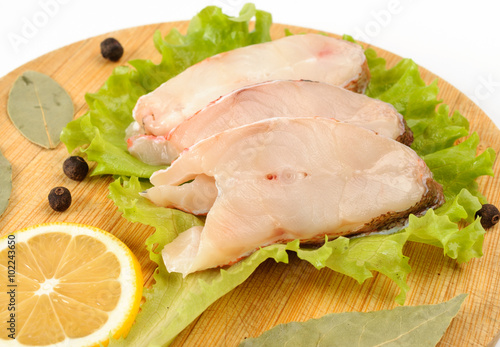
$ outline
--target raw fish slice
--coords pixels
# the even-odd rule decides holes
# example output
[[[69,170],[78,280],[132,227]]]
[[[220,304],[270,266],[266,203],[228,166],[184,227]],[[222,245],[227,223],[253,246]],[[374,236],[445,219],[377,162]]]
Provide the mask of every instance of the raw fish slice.
[[[143,129],[142,133],[164,136],[182,121],[221,96],[249,84],[278,79],[304,79],[320,81],[340,86],[358,92],[364,92],[369,80],[369,71],[363,50],[360,46],[347,41],[316,34],[290,36],[269,42],[240,48],[210,57],[192,66],[163,84],[154,91],[140,98],[137,103],[133,113],[136,122]]]
[[[182,150],[191,146],[203,139],[227,129],[251,123],[271,117],[325,117],[347,122],[372,130],[382,135],[395,139],[400,142],[410,145],[413,139],[411,130],[407,127],[403,117],[396,110],[392,105],[342,88],[321,82],[305,81],[276,80],[243,87],[232,92],[211,103],[184,121],[171,131],[167,138],[148,135],[139,136],[129,139],[129,152],[136,157],[150,164],[167,164],[179,154]]]
[[[406,125],[403,117],[392,105],[365,95],[352,92],[340,87],[324,83],[303,80],[299,81],[277,80],[244,87],[220,98],[181,123],[170,133],[167,139],[175,145],[180,150],[187,148],[202,140],[225,130],[273,117],[319,117],[332,118],[366,128],[374,131],[381,135],[395,139],[410,146],[413,138],[411,131]]]
[[[156,172],[150,179],[154,186],[144,194],[156,203],[153,192],[163,186],[176,186],[203,175],[211,176],[216,180],[206,184],[217,187],[218,195],[208,213],[205,226],[187,230],[163,249],[162,254],[168,270],[186,275],[193,272],[232,263],[263,246],[299,239],[303,242],[322,242],[326,235],[333,237],[384,230],[403,225],[410,213],[421,214],[429,208],[439,206],[444,200],[441,186],[432,179],[432,174],[420,157],[407,146],[360,127],[323,118],[272,118],[225,131],[201,141],[188,149],[167,169]]]

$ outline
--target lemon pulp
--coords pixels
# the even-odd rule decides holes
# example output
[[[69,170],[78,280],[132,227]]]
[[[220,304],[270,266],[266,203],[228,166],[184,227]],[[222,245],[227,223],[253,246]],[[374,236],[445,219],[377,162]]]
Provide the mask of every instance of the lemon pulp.
[[[71,341],[72,346],[95,345],[106,341],[110,333],[116,337],[125,334],[130,327],[137,313],[142,293],[142,277],[139,264],[131,251],[113,235],[92,227],[72,224],[53,223],[25,229],[4,238],[0,248],[0,281],[2,285],[0,297],[0,338],[6,342],[14,340],[25,345],[42,346]]]

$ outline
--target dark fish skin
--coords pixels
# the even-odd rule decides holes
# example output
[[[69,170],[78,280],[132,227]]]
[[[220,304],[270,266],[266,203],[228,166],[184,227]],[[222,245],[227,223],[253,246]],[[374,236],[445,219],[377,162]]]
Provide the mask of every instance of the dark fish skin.
[[[374,219],[367,223],[360,229],[355,231],[353,234],[366,233],[370,233],[404,226],[411,214],[418,216],[424,215],[426,211],[431,208],[435,209],[441,206],[445,201],[442,187],[436,180],[429,178],[424,182],[428,190],[419,202],[407,210],[398,212],[391,211]]]
[[[405,131],[403,134],[396,138],[396,141],[400,142],[410,147],[413,142],[414,138],[413,133],[409,127],[403,117],[403,122]]]
[[[395,231],[402,229],[406,224],[410,215],[420,216],[424,215],[427,210],[439,208],[445,201],[442,187],[436,180],[428,178],[425,183],[428,189],[426,193],[419,202],[410,208],[404,211],[390,211],[373,219],[365,224],[362,228],[341,233],[331,233],[318,236],[313,239],[301,240],[301,244],[322,245],[327,235],[330,240],[340,236],[344,236],[348,237],[363,234],[367,235],[371,233],[384,231],[395,228]],[[282,243],[287,243],[294,240],[283,240]]]
[[[357,93],[365,94],[364,93],[370,81],[371,77],[371,76],[367,62],[366,60],[361,67],[361,71],[357,78],[352,80],[347,84],[342,87],[346,89]]]

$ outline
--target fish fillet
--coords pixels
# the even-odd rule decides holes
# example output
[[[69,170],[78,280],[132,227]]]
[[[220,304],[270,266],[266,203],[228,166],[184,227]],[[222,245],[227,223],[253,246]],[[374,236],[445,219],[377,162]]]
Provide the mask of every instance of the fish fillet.
[[[357,126],[324,118],[272,118],[227,130],[197,143],[185,151],[167,169],[156,172],[150,179],[154,186],[142,194],[158,205],[189,210],[191,201],[197,200],[196,208],[208,213],[204,227],[194,227],[182,233],[162,250],[162,254],[167,270],[185,275],[197,271],[230,264],[263,246],[299,239],[303,242],[322,242],[326,234],[330,237],[377,231],[399,226],[406,221],[410,213],[421,214],[429,208],[442,204],[444,200],[441,186],[432,179],[432,174],[423,161],[412,149],[398,142]],[[162,189],[186,189],[192,183],[199,187],[189,191],[192,196],[188,199],[180,199],[174,194],[173,202],[161,194]]]
[[[358,92],[364,92],[369,80],[369,72],[364,52],[360,46],[347,41],[316,34],[290,36],[269,42],[247,46],[216,55],[206,59],[192,66],[163,84],[154,91],[139,98],[133,112],[134,122],[129,128],[129,134],[139,134],[164,136],[182,121],[221,96],[246,85],[277,79],[305,79],[325,82],[343,87]]]
[[[154,165],[167,164],[177,157],[181,151],[208,137],[228,129],[262,120],[271,117],[325,117],[347,122],[366,128],[406,144],[410,145],[413,139],[411,130],[407,127],[403,117],[392,105],[336,86],[324,83],[304,80],[295,81],[287,80],[275,80],[242,87],[214,101],[184,121],[172,130],[167,137],[156,137],[149,135],[136,136],[129,140],[129,152],[143,161]]]

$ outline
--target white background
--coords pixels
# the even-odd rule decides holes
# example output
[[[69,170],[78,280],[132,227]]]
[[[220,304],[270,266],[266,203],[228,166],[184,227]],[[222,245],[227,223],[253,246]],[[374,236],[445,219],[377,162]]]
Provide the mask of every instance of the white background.
[[[496,1],[408,0],[307,1],[253,0],[257,7],[272,13],[274,22],[307,27],[340,34],[348,34],[404,57],[409,57],[455,86],[479,105],[500,128],[500,39],[499,6]],[[85,0],[23,0],[19,1],[2,1],[0,8],[0,76],[45,53],[82,39],[127,27],[163,22],[189,19],[205,6],[214,5],[222,7],[227,14],[236,15],[246,1],[242,0],[161,0],[124,1]]]
[[[476,102],[500,128],[500,32],[499,7],[496,1],[406,0],[321,1],[317,0],[278,1],[254,0],[257,8],[272,12],[274,22],[307,27],[339,34],[348,34],[404,57],[409,57],[452,84]],[[0,76],[43,54],[79,40],[123,28],[154,23],[189,19],[206,5],[216,5],[222,7],[227,14],[236,15],[245,2],[241,0],[161,0],[122,1],[88,0],[31,0],[13,1],[3,0],[0,6]]]

